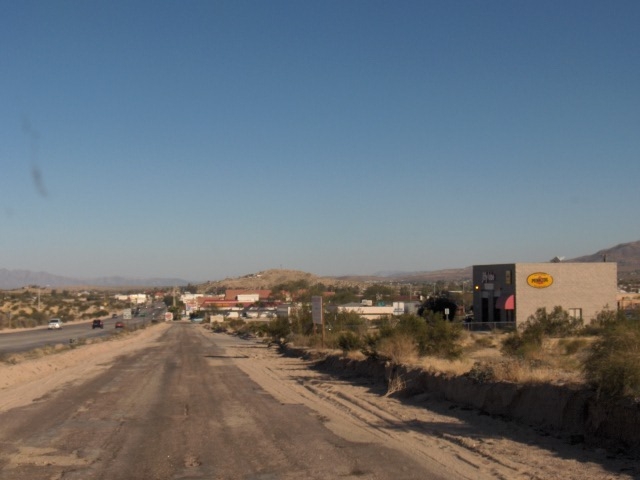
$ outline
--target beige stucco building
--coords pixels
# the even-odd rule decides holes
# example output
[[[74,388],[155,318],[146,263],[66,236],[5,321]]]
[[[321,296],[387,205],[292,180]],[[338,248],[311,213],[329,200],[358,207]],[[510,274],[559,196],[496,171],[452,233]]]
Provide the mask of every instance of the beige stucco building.
[[[555,306],[560,306],[573,317],[582,318],[585,324],[590,323],[597,313],[607,308],[613,310],[617,309],[617,264],[612,262],[588,263],[576,263],[551,262],[547,263],[520,263],[485,265],[477,265],[473,267],[473,279],[474,293],[473,302],[475,322],[514,322],[521,325],[540,308],[546,308],[547,312],[551,312]]]

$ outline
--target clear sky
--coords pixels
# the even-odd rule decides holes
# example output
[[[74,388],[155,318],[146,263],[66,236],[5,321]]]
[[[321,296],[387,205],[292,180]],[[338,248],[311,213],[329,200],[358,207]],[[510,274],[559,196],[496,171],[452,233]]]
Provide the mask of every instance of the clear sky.
[[[576,257],[640,238],[640,1],[590,1],[426,0],[414,1],[273,1],[0,0],[0,268],[32,270],[77,277],[116,275],[178,277],[191,281],[214,280],[275,268],[303,270],[320,275],[367,274],[383,271],[423,271],[490,263],[546,261],[555,256]]]

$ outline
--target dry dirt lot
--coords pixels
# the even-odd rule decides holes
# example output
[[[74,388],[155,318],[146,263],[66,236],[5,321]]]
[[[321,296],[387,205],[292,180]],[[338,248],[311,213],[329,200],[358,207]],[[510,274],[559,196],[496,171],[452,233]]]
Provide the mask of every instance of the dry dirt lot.
[[[122,364],[117,360],[145,351],[154,352],[169,349],[167,338],[177,341],[184,336],[167,337],[172,329],[189,328],[189,341],[222,349],[224,354],[210,356],[199,368],[233,367],[243,372],[256,384],[255,390],[265,393],[284,406],[301,406],[312,411],[331,439],[341,438],[340,449],[361,445],[373,451],[373,447],[388,449],[418,465],[431,465],[437,474],[426,478],[583,480],[588,479],[640,479],[640,470],[634,461],[609,456],[603,449],[588,449],[562,441],[513,423],[483,415],[423,395],[408,401],[386,396],[386,387],[355,378],[341,378],[315,368],[312,362],[298,358],[284,357],[262,343],[242,340],[222,334],[213,334],[202,328],[189,325],[163,324],[107,342],[84,346],[65,352],[13,364],[0,364],[0,416],[16,412],[43,399],[53,402],[66,392],[116,368],[112,376],[117,380]],[[81,458],[75,449],[73,457],[57,457],[46,449],[14,448],[12,438],[1,438],[0,443],[0,478],[24,478],[10,475],[17,469],[61,462],[59,473],[75,466],[67,464],[72,460],[84,468],[92,462],[102,461],[103,453],[95,452],[88,458]],[[376,471],[361,465],[345,478],[413,478],[409,473],[393,475],[391,466],[385,471]],[[284,475],[259,477],[259,465],[251,474],[195,478],[295,478]],[[80,478],[57,473],[30,478]],[[197,467],[203,459],[187,457],[184,463]],[[248,420],[245,412],[234,420],[236,425]],[[206,439],[190,439],[183,442],[205,443]],[[155,478],[188,478],[184,476],[159,476]],[[189,398],[189,390],[179,393]],[[87,414],[82,408],[76,415]],[[122,423],[113,428],[124,428]],[[315,478],[324,478],[316,472]],[[184,417],[189,414],[185,406]],[[151,360],[151,353],[144,353]]]

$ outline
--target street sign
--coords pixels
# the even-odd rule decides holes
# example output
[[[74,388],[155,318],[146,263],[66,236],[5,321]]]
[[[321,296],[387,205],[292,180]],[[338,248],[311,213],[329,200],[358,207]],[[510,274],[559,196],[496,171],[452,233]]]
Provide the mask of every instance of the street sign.
[[[323,324],[323,305],[321,296],[312,296],[312,320],[314,324]]]

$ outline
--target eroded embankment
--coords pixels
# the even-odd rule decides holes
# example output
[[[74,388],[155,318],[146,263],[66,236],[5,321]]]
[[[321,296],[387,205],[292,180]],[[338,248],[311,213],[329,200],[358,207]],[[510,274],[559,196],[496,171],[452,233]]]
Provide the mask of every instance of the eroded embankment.
[[[328,372],[353,374],[388,384],[392,383],[399,395],[412,395],[428,393],[462,406],[471,407],[488,414],[502,417],[528,425],[552,434],[566,437],[572,443],[585,443],[640,457],[640,403],[631,400],[611,401],[598,400],[594,392],[584,388],[546,384],[535,384],[521,385],[504,382],[489,382],[466,376],[453,376],[429,372],[419,368],[395,364],[370,358],[362,360],[350,359],[339,355],[314,352],[303,348],[287,347],[282,350],[287,355],[305,357],[315,360],[318,368]]]

